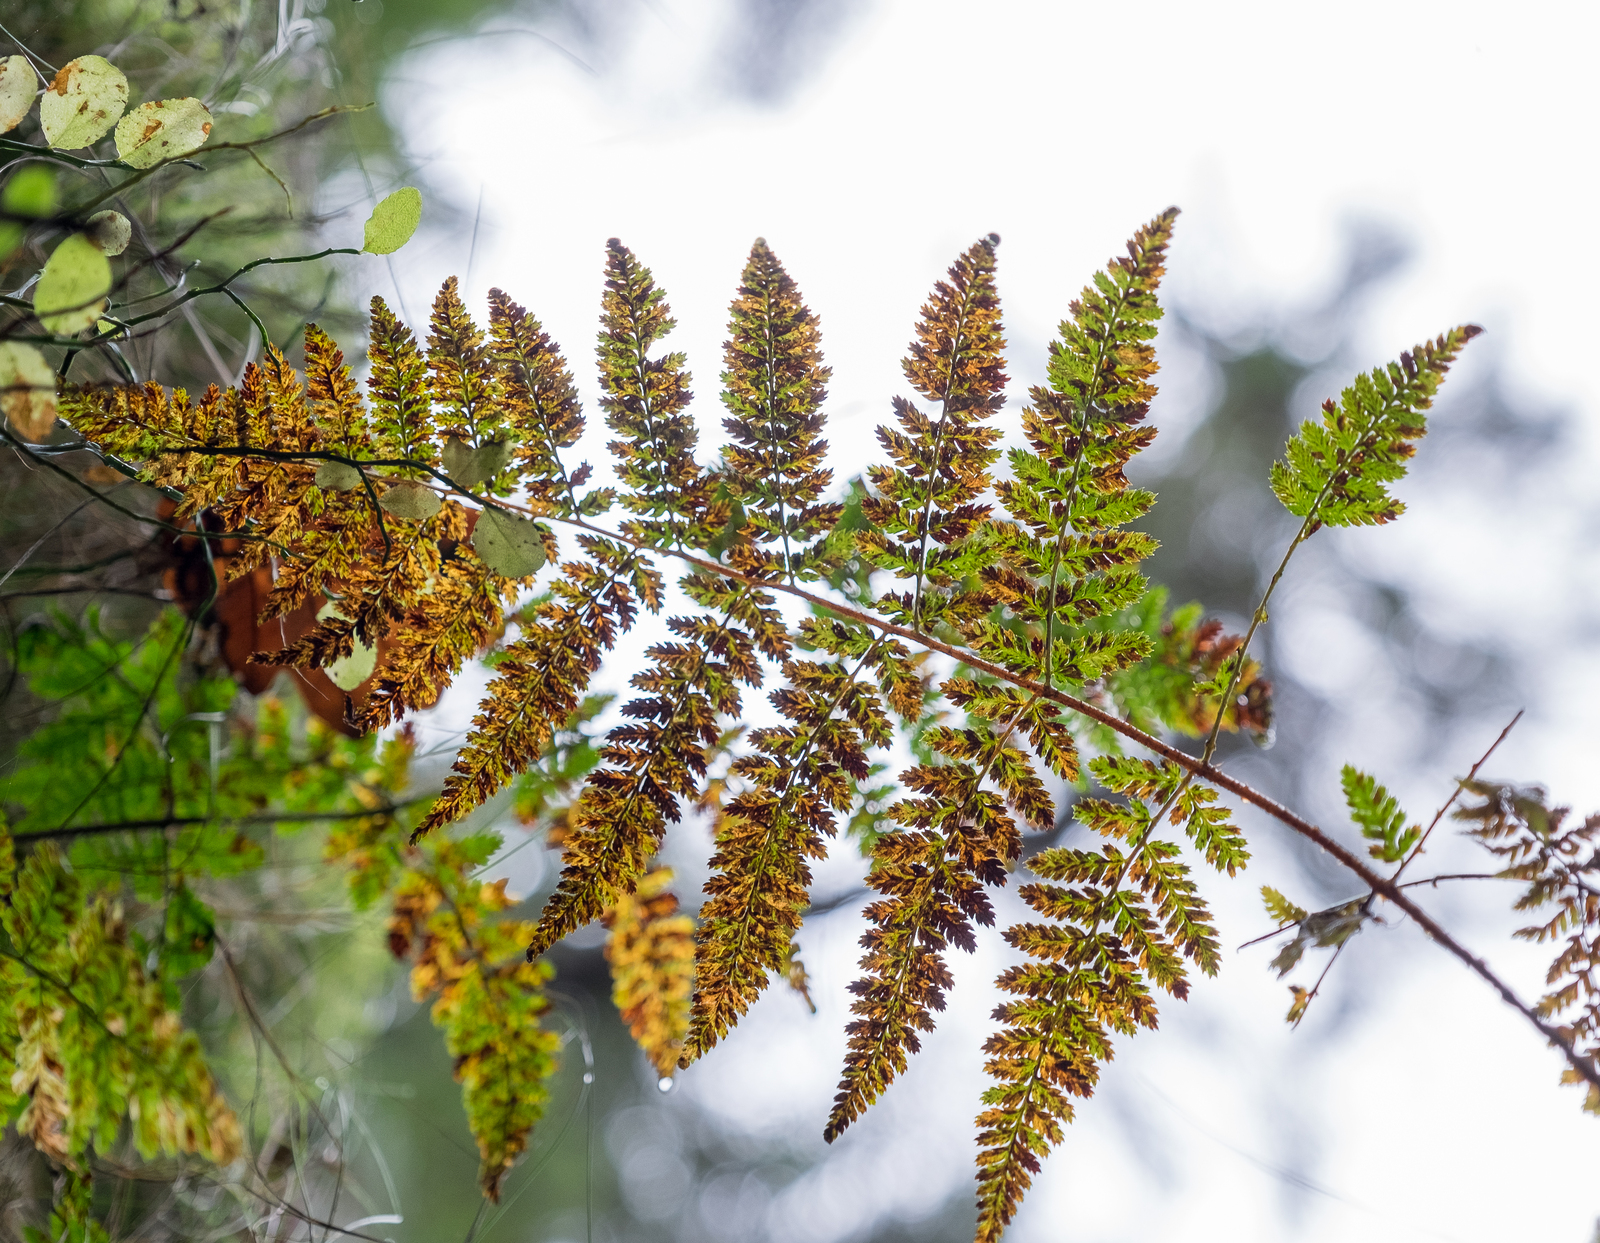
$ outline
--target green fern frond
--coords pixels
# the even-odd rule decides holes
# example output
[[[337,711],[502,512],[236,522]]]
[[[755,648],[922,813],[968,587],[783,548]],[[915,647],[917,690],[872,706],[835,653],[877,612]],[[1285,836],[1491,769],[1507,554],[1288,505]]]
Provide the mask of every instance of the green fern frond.
[[[1129,488],[1122,467],[1154,438],[1155,429],[1142,426],[1155,391],[1150,379],[1156,369],[1151,341],[1162,313],[1156,298],[1177,209],[1169,209],[1133,235],[1124,258],[1114,258],[1077,300],[1051,348],[1050,388],[1034,387],[1021,421],[1031,450],[1013,449],[1008,456],[1014,477],[996,485],[996,493],[1015,523],[1001,533],[1001,565],[986,571],[985,580],[1000,603],[1029,624],[1025,631],[990,624],[979,649],[1009,668],[1028,670],[1042,665],[1045,684],[1079,685],[1116,674],[1143,660],[1152,648],[1141,630],[1090,630],[1084,624],[1119,613],[1140,601],[1147,585],[1136,567],[1157,548],[1151,536],[1120,529],[1149,509],[1153,495]]]
[[[50,842],[37,844],[15,872],[9,832],[0,824],[8,867],[0,921],[10,945],[0,965],[0,996],[12,1074],[5,1087],[11,1102],[24,1101],[14,1126],[55,1162],[82,1171],[89,1151],[111,1152],[125,1124],[138,1153],[145,1159],[194,1153],[224,1166],[242,1150],[239,1124],[216,1086],[193,1033],[182,1028],[175,991],[150,975],[110,895],[88,891]]]
[[[1444,376],[1464,345],[1483,330],[1471,324],[1455,328],[1402,354],[1399,361],[1360,376],[1341,395],[1338,402],[1325,401],[1321,423],[1306,421],[1286,446],[1285,457],[1271,468],[1271,488],[1290,513],[1305,519],[1313,531],[1320,526],[1380,525],[1398,517],[1406,508],[1389,494],[1387,487],[1406,475],[1406,464],[1426,430],[1425,414]]]
[[[1371,776],[1360,772],[1350,765],[1345,765],[1341,772],[1341,785],[1352,820],[1361,828],[1362,835],[1376,843],[1368,849],[1371,855],[1386,862],[1398,862],[1406,857],[1421,835],[1421,825],[1406,826],[1406,814],[1392,795]]]

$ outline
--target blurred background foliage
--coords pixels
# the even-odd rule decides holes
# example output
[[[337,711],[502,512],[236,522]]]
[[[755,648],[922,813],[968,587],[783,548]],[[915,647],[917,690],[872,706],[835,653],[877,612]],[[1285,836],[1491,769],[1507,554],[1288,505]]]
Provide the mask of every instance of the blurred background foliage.
[[[852,1155],[824,1147],[817,1130],[743,1124],[687,1088],[664,1093],[616,1017],[599,937],[583,933],[556,947],[554,997],[567,1050],[548,1113],[498,1207],[484,1206],[448,1056],[385,949],[383,911],[351,914],[338,877],[302,839],[275,837],[260,876],[212,892],[241,981],[221,956],[190,982],[185,1014],[218,1059],[241,1116],[249,1114],[260,1167],[296,1180],[307,1203],[341,1224],[368,1217],[362,1236],[403,1240],[748,1240],[789,1238],[957,1241],[970,1237],[972,1214],[966,1174],[921,1189],[911,1217],[891,1198],[840,1196],[819,1219],[797,1223],[787,1190]],[[12,0],[3,18],[11,37],[53,65],[96,50],[125,68],[137,100],[193,93],[208,101],[226,138],[260,137],[329,105],[368,104],[405,53],[457,35],[546,38],[583,63],[601,66],[635,7],[555,1],[516,8],[474,0],[217,0]],[[1354,230],[1346,277],[1323,303],[1293,312],[1222,317],[1203,304],[1177,307],[1158,346],[1191,359],[1168,405],[1189,409],[1137,483],[1160,495],[1147,527],[1163,542],[1151,572],[1179,600],[1197,599],[1238,628],[1294,525],[1266,490],[1267,467],[1295,425],[1361,361],[1347,349],[1364,302],[1404,258],[1393,238]],[[1270,756],[1230,738],[1222,758],[1246,780],[1311,813],[1330,811],[1329,754],[1344,706],[1296,674],[1280,645],[1295,610],[1339,609],[1363,635],[1374,667],[1365,695],[1414,722],[1415,751],[1395,763],[1463,767],[1469,746],[1454,723],[1514,712],[1531,657],[1430,624],[1407,589],[1366,565],[1347,540],[1308,545],[1297,571],[1309,588],[1286,599],[1258,654],[1275,685],[1278,729]],[[81,489],[0,453],[4,699],[0,703],[0,762],[8,779],[29,771],[26,743],[69,716],[60,694],[37,694],[24,663],[45,641],[121,645],[113,663],[138,659],[138,642],[172,598],[180,553],[147,525],[87,503]],[[206,175],[176,182],[141,213],[150,226],[128,259],[159,253],[205,217],[215,217],[173,253],[164,278],[217,279],[251,258],[345,244],[374,200],[399,183],[430,184],[379,109],[331,117],[263,153],[289,194],[246,157],[209,161]],[[1419,492],[1460,489],[1506,495],[1529,489],[1566,434],[1561,420],[1520,406],[1483,374],[1449,394],[1415,468]],[[745,0],[724,58],[727,91],[760,104],[781,101],[848,28],[846,4]],[[356,352],[362,298],[393,278],[369,259],[358,276],[334,264],[265,269],[240,288],[278,342],[290,345],[313,318]],[[232,381],[261,346],[233,304],[210,298],[129,351],[138,374],[193,388]],[[114,1238],[194,1238],[226,1215],[222,1190],[193,1195],[193,1169],[134,1174],[107,1158],[101,1182]],[[527,883],[526,916],[554,883],[542,835],[561,820],[561,781],[522,783],[523,825],[508,796],[478,819],[505,827],[518,860],[500,866]],[[223,685],[205,616],[175,675],[241,740],[257,727],[263,705]],[[27,1146],[6,1140],[0,1237],[16,1238],[49,1201],[48,1175]],[[324,736],[279,686],[291,736],[338,772],[372,762],[363,745]],[[137,513],[152,514],[158,499],[66,455],[60,461]],[[859,904],[819,891],[817,920],[850,928]],[[1347,897],[1341,878],[1303,854],[1308,884],[1330,900]],[[338,1237],[285,1211],[273,1217],[275,1238]],[[420,754],[412,778],[423,788],[449,764],[448,746]],[[267,1046],[234,1004],[240,984],[260,1005]],[[53,239],[37,236],[4,272],[34,268]],[[460,232],[474,222],[429,214],[428,229]],[[134,712],[130,700],[98,705],[104,722]],[[802,999],[785,992],[772,1001],[808,1022]],[[1343,1005],[1360,1009],[1363,983],[1352,974]],[[104,364],[86,358],[79,379],[110,378]],[[197,775],[214,751],[189,755]]]

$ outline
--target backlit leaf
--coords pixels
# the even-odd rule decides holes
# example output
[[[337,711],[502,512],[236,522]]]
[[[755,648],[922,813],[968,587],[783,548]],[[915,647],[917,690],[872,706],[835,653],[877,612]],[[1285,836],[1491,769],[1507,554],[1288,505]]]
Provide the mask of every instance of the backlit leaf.
[[[83,233],[68,236],[52,253],[42,272],[34,293],[34,308],[44,328],[53,335],[72,335],[94,324],[106,307],[105,297],[112,285],[111,267],[106,257]]]
[[[410,240],[420,221],[422,202],[420,191],[411,187],[403,187],[380,201],[365,224],[362,251],[374,254],[389,254],[401,248]]]
[[[415,520],[424,520],[437,514],[441,508],[441,501],[437,494],[424,484],[413,481],[402,481],[389,485],[380,498],[381,507],[398,517]]]
[[[464,488],[470,489],[498,475],[510,461],[511,446],[508,441],[494,441],[475,448],[454,435],[446,439],[442,452],[443,469],[455,482]]]
[[[533,574],[545,564],[544,529],[536,522],[493,507],[487,507],[481,512],[472,537],[472,548],[490,569],[504,577],[519,578]]]
[[[38,91],[38,80],[28,59],[19,54],[10,56],[0,62],[0,133],[7,132],[19,125],[26,116]]]
[[[132,234],[131,225],[127,218],[117,211],[107,210],[93,214],[86,223],[85,235],[105,256],[112,257],[122,254],[130,243]]]
[[[0,219],[0,259],[7,257],[21,244],[25,231],[25,223],[15,217],[43,217],[51,215],[55,210],[57,200],[54,173],[46,165],[35,163],[24,166],[13,174],[0,192],[0,208],[9,219]]]
[[[121,117],[128,101],[128,83],[123,73],[103,57],[89,55],[75,59],[64,66],[40,99],[40,120],[47,143],[53,148],[71,150],[86,147],[102,138]]]
[[[314,480],[317,486],[328,490],[347,491],[361,486],[362,476],[360,469],[343,462],[333,461],[324,461],[317,468]]]
[[[18,341],[0,342],[0,409],[13,433],[28,441],[41,442],[47,438],[56,420],[56,375],[41,353],[34,347]]]
[[[162,161],[187,155],[204,145],[212,129],[212,115],[199,99],[190,97],[147,102],[129,111],[116,126],[115,137],[118,154],[124,162],[136,168],[148,168]]]

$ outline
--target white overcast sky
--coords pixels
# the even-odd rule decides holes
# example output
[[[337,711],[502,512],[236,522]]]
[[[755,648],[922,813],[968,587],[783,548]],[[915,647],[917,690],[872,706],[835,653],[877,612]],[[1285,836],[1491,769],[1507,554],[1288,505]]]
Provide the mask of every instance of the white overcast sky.
[[[1172,202],[1184,208],[1170,262],[1170,294],[1191,306],[1261,310],[1310,303],[1337,277],[1348,222],[1379,219],[1416,246],[1416,260],[1368,307],[1355,348],[1369,366],[1454,323],[1475,320],[1520,391],[1571,413],[1583,435],[1541,523],[1600,493],[1594,244],[1597,6],[1576,4],[990,3],[884,0],[846,20],[812,72],[778,103],[755,103],[729,89],[729,6],[719,0],[617,0],[584,66],[526,30],[561,41],[564,27],[506,15],[484,24],[492,36],[426,48],[405,62],[383,101],[408,135],[421,182],[471,219],[483,203],[467,293],[476,306],[493,283],[529,306],[565,346],[593,412],[591,353],[604,239],[622,236],[668,289],[701,396],[701,426],[711,430],[727,303],[752,237],[766,236],[819,312],[834,376],[830,432],[841,477],[857,470],[900,382],[898,363],[928,285],[979,234],[997,231],[1015,381],[1038,380],[1046,345],[1069,300],[1135,226]],[[1236,962],[1116,1063],[1117,1095],[1087,1104],[1012,1235],[1017,1242],[1178,1237],[1195,1240],[1531,1240],[1588,1243],[1600,1210],[1600,1123],[1584,1119],[1537,1038],[1445,958],[1414,955],[1390,968],[1375,950],[1365,968],[1393,975],[1384,1011],[1341,1026],[1331,1010],[1321,1037],[1281,1030],[1282,988],[1255,959]],[[965,1179],[988,993],[999,954],[960,966],[966,990],[876,1135],[898,1141],[824,1166],[816,1192],[898,1188]],[[836,1071],[844,1001],[831,999],[816,1027],[794,1028],[795,1011],[762,1003],[750,1045],[685,1087],[737,1117],[816,1126]],[[1508,746],[1507,757],[1569,798],[1600,806],[1592,588],[1547,596],[1567,631],[1590,644],[1570,657],[1571,705]],[[471,227],[425,233],[403,267],[413,317],[440,277],[467,272]],[[1532,555],[1537,529],[1497,537],[1497,554],[1568,577],[1598,533],[1577,529],[1562,562]],[[1255,927],[1258,876],[1220,901],[1225,934]],[[840,926],[807,947],[847,979],[856,928]],[[1124,1218],[1089,1206],[1112,1187],[1126,1198]],[[1308,1171],[1316,1189],[1292,1189],[1271,1165]],[[768,1059],[781,1046],[793,1076],[775,1080]],[[1471,563],[1467,535],[1440,563]],[[823,1224],[792,1237],[845,1237]]]

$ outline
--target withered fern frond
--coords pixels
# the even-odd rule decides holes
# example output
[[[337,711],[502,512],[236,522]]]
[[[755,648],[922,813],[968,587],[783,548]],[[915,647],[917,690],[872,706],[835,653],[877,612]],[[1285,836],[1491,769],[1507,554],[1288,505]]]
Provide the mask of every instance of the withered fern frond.
[[[440,407],[437,416],[439,432],[479,446],[505,437],[504,407],[500,399],[499,382],[491,351],[481,331],[462,303],[456,278],[452,276],[445,281],[433,303],[427,354],[433,401]]]
[[[527,503],[538,512],[555,512],[570,516],[595,513],[604,506],[581,504],[574,490],[588,477],[587,464],[569,473],[559,454],[576,443],[585,428],[574,380],[564,358],[540,323],[498,288],[489,290],[491,347],[505,419],[516,441],[515,461],[527,489]]]
[[[385,727],[411,710],[432,705],[465,661],[487,644],[500,629],[504,611],[523,584],[494,574],[470,549],[457,542],[450,557],[444,560],[429,592],[423,594],[390,635],[387,653],[379,664],[371,691],[364,703],[351,705],[352,722],[363,732]],[[459,541],[466,537],[466,512],[449,502],[440,512],[440,538]]]
[[[733,441],[724,451],[723,478],[741,508],[744,530],[730,551],[730,563],[750,574],[774,572],[793,581],[817,578],[823,539],[837,524],[843,505],[820,501],[833,473],[822,466],[829,444],[820,437],[824,422],[821,409],[831,371],[822,363],[818,320],[801,300],[799,289],[763,239],[755,241],[730,313],[730,336],[724,347],[723,401],[732,415],[723,422]]]
[[[767,986],[772,974],[784,975],[793,959],[793,936],[809,903],[810,861],[826,855],[825,839],[837,833],[836,816],[851,807],[857,783],[872,772],[866,748],[888,746],[893,732],[873,680],[859,677],[873,640],[815,621],[802,628],[803,639],[840,657],[832,662],[790,660],[783,665],[785,684],[770,696],[787,725],[754,729],[749,737],[755,753],[737,758],[730,771],[748,785],[726,804],[719,820],[696,954],[697,983],[693,1016],[681,1063],[686,1066],[723,1038]]]
[[[618,461],[618,474],[627,489],[622,498],[624,507],[635,516],[621,524],[624,534],[651,545],[704,547],[720,530],[727,517],[727,504],[713,509],[710,479],[692,455],[698,435],[687,408],[692,396],[683,353],[650,357],[651,348],[675,327],[663,290],[655,284],[652,274],[618,239],[607,242],[606,282],[602,302],[602,326],[597,351],[606,424],[619,436],[607,446]]]
[[[706,613],[668,618],[666,625],[682,641],[658,643],[646,651],[653,665],[629,680],[641,694],[622,709],[633,722],[612,729],[603,752],[604,766],[592,773],[571,817],[560,881],[547,903],[529,947],[530,956],[544,952],[553,942],[599,917],[623,894],[631,892],[669,824],[681,818],[683,801],[694,802],[707,768],[706,750],[720,738],[719,715],[737,717],[742,706],[738,685],[759,686],[763,676],[758,654],[782,660],[790,644],[770,595],[751,586],[706,573],[683,578],[681,586]]]
[[[427,362],[410,328],[397,319],[382,298],[376,296],[371,300],[368,353],[369,368],[368,385],[374,445],[380,458],[406,458],[430,466],[438,461],[438,450],[433,440],[434,424]]]
[[[591,559],[567,564],[552,587],[553,599],[539,606],[537,622],[506,650],[440,795],[413,835],[414,839],[460,818],[497,792],[512,776],[539,758],[555,729],[573,714],[604,654],[634,622],[639,601],[656,606],[660,580],[633,550],[600,538],[585,536],[580,541]]]
[[[605,951],[613,979],[613,1002],[632,1036],[661,1076],[670,1077],[675,1071],[688,1024],[693,971],[693,917],[680,913],[678,899],[668,888],[675,876],[669,868],[654,868],[640,879],[633,895],[621,895],[603,919],[610,932]]]
[[[1454,815],[1469,826],[1466,831],[1506,865],[1497,875],[1526,886],[1513,905],[1518,912],[1555,910],[1540,922],[1518,929],[1515,935],[1526,942],[1557,944],[1560,949],[1544,977],[1549,990],[1533,1008],[1566,1041],[1573,1056],[1592,1071],[1600,1069],[1600,812],[1569,825],[1570,807],[1550,807],[1545,791],[1537,787],[1522,788],[1474,779],[1464,782],[1464,789],[1477,798],[1476,804],[1463,807]],[[1600,1115],[1600,1084],[1571,1064],[1563,1070],[1562,1082],[1585,1087],[1584,1110]]]

